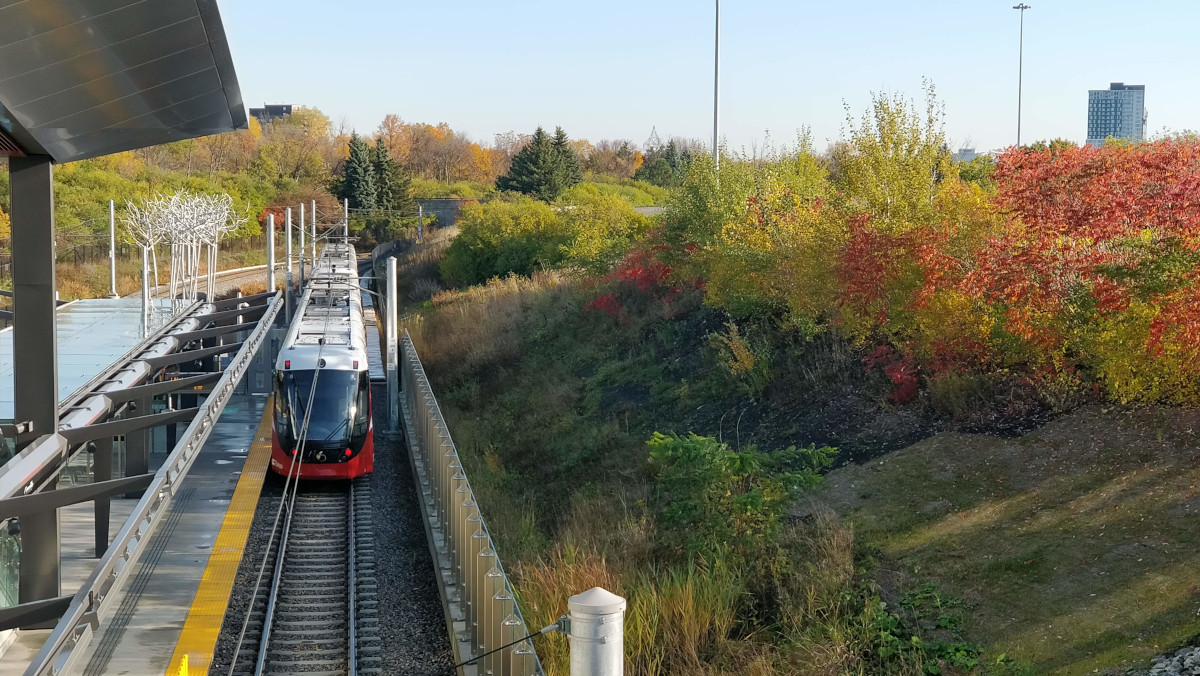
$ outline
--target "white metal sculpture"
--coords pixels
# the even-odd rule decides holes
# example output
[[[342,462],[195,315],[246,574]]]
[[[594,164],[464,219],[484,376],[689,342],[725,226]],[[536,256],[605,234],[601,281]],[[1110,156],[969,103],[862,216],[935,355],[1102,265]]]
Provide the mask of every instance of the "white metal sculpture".
[[[165,244],[170,246],[171,258],[168,292],[175,309],[187,307],[200,298],[201,277],[205,296],[211,299],[215,294],[218,242],[247,221],[233,209],[233,199],[227,194],[213,195],[193,194],[182,190],[170,196],[159,195],[136,204],[127,201],[124,222],[131,238],[142,247],[145,261],[147,252],[152,261],[156,290],[158,286],[157,246]],[[146,270],[142,277],[149,277]]]

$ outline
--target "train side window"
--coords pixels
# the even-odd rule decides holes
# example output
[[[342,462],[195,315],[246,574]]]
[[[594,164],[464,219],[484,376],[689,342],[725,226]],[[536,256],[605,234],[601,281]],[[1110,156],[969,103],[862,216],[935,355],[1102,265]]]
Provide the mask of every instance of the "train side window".
[[[366,434],[369,425],[370,413],[369,380],[369,373],[365,372],[360,372],[356,400],[356,413],[353,434],[359,436]]]
[[[282,437],[287,435],[288,429],[288,416],[289,412],[288,399],[284,385],[285,379],[285,374],[281,371],[276,371],[275,375],[274,392],[274,396],[275,424],[277,433]]]

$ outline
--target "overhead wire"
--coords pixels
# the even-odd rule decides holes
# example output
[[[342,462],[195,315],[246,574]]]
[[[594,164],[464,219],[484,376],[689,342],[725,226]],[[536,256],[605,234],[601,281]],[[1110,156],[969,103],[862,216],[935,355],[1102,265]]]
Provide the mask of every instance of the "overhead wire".
[[[300,474],[303,464],[303,448],[307,438],[320,371],[319,367],[325,346],[323,340],[319,345],[317,355],[317,368],[313,369],[313,376],[297,442],[296,451],[292,456],[285,479],[282,496],[273,523],[267,546],[264,551],[248,606],[229,666],[228,676],[232,676],[245,639],[255,599],[264,579],[267,562],[277,535],[282,535],[280,529],[285,504],[288,512],[287,523],[291,521],[296,496],[298,492]],[[277,558],[285,555],[286,543],[281,538]],[[327,332],[331,315],[326,313],[322,334]],[[263,631],[268,632],[269,626],[264,626]]]

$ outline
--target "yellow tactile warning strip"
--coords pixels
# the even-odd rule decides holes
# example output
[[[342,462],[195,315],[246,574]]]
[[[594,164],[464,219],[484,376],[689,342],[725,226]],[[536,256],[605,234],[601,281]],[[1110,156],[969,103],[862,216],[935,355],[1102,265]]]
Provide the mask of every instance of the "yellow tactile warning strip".
[[[267,405],[210,556],[165,676],[180,676],[185,668],[193,674],[207,674],[247,539],[269,463],[271,452],[271,420],[272,404],[269,399]]]

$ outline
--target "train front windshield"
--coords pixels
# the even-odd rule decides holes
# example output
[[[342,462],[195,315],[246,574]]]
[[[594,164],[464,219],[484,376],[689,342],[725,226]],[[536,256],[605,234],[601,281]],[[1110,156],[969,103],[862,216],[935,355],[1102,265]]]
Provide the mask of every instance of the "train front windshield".
[[[365,433],[368,413],[367,379],[363,373],[353,371],[321,370],[317,376],[315,391],[313,385],[315,371],[310,370],[282,371],[282,378],[277,379],[276,403],[277,425],[292,444],[300,437],[311,396],[312,403],[306,436],[306,447],[319,446],[347,446],[358,436]]]

